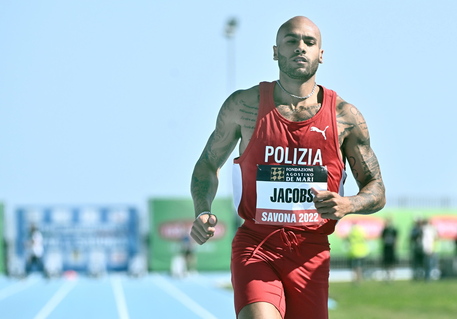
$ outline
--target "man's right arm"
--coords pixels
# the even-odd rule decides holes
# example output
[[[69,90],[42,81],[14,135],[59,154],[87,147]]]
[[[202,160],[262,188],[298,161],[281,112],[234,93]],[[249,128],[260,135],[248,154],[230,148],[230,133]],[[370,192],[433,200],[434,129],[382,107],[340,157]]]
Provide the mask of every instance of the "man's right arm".
[[[240,129],[236,119],[237,113],[236,93],[233,93],[225,102],[221,108],[218,115],[215,129],[209,138],[207,143],[201,155],[196,164],[192,175],[191,188],[191,192],[194,204],[194,209],[196,218],[201,212],[210,212],[212,202],[215,198],[218,186],[218,174],[220,169],[226,161],[232,152],[241,136]],[[210,220],[211,216],[207,215],[203,215],[195,220],[192,228],[191,235],[197,243],[202,244],[214,234],[214,228],[216,220]]]

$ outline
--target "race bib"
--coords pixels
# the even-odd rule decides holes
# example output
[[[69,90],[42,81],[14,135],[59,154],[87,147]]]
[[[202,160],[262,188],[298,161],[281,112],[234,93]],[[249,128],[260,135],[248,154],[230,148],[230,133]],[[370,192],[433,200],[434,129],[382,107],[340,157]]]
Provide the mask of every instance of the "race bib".
[[[322,219],[316,210],[313,201],[314,197],[311,188],[318,190],[327,190],[327,181],[328,173],[326,167],[322,166],[296,166],[274,165],[258,165],[256,185],[257,187],[257,201],[255,222],[259,224],[299,226],[314,225],[318,225],[322,223]]]

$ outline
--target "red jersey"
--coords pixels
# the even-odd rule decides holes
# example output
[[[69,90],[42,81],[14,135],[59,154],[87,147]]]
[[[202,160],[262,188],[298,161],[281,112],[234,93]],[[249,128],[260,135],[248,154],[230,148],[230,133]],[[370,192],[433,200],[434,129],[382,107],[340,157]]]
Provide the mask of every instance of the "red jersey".
[[[337,192],[343,196],[343,184],[346,177],[344,163],[340,154],[336,116],[336,93],[321,86],[323,93],[323,100],[320,110],[310,119],[297,122],[288,120],[279,113],[274,102],[273,93],[275,82],[263,82],[259,84],[260,99],[256,124],[252,137],[243,154],[234,160],[233,178],[234,192],[234,200],[239,216],[246,220],[253,221],[257,224],[287,227],[326,234],[333,233],[336,220],[322,219],[314,207],[312,188]]]

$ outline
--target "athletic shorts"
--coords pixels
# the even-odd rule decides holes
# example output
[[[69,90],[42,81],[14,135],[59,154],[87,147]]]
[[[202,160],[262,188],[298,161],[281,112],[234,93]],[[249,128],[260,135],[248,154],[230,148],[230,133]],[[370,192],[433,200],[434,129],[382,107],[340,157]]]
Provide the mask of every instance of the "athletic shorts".
[[[284,319],[328,319],[328,285],[330,256],[328,237],[325,235],[255,224],[249,222],[239,227],[232,244],[232,257],[231,262],[232,282],[235,298],[235,310],[237,315],[246,305],[257,302],[266,302],[274,305]]]

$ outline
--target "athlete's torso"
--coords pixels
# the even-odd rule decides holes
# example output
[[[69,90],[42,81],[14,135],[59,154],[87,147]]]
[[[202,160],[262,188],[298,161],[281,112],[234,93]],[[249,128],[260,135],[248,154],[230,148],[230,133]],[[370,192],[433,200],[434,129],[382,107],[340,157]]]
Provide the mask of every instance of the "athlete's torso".
[[[312,212],[310,187],[322,188],[341,193],[344,176],[344,164],[341,156],[336,117],[336,93],[321,86],[322,103],[302,109],[290,110],[287,106],[278,104],[274,99],[274,83],[263,82],[259,86],[259,99],[258,108],[252,107],[245,111],[241,128],[242,141],[240,145],[241,156],[234,161],[234,197],[240,217],[262,223],[262,218],[268,223],[281,226],[284,221],[286,226],[322,233],[332,233],[335,221],[315,219],[314,215],[302,215],[306,212]],[[280,181],[274,180],[273,175],[277,171],[284,175]],[[295,212],[295,214],[282,216],[280,212]],[[297,219],[306,219],[306,223],[300,223]],[[292,220],[283,220],[292,216]]]

